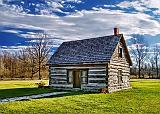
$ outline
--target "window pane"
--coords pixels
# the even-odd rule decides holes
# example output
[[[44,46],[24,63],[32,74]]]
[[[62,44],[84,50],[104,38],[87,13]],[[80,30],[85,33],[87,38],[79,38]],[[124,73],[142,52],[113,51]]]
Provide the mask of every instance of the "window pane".
[[[123,82],[122,77],[122,70],[118,70],[118,83],[121,84]]]
[[[83,83],[87,83],[87,77],[83,77],[82,80]]]
[[[70,78],[72,75],[72,71],[69,71],[68,74]]]
[[[82,81],[81,79],[82,83],[88,83],[87,77],[82,77]]]
[[[68,75],[67,80],[68,78],[68,83],[72,83],[73,82],[73,78],[72,74],[73,76],[73,71],[69,70],[71,71],[68,71]]]
[[[122,76],[122,70],[118,70],[118,76]]]
[[[87,76],[87,71],[82,71],[82,76]]]
[[[81,70],[81,82],[87,84],[88,82],[88,71],[87,70],[83,70],[82,72]]]
[[[69,77],[69,83],[72,83],[72,77]]]
[[[119,57],[123,58],[122,57],[123,49],[120,47],[119,50]]]

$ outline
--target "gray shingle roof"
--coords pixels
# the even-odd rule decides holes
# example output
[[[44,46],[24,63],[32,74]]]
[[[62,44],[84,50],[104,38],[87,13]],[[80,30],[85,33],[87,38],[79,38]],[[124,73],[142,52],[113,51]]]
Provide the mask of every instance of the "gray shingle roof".
[[[110,36],[106,36],[94,38],[81,40],[65,42],[63,42],[54,54],[53,54],[48,62],[48,64],[58,65],[61,64],[75,64],[90,63],[105,62],[109,62],[114,51],[120,39],[121,35],[115,36],[116,35],[112,35]]]

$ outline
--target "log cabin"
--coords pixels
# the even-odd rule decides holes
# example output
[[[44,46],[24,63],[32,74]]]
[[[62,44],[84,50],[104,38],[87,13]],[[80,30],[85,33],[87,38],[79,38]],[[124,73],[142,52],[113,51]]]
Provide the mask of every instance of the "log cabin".
[[[131,88],[130,81],[129,83],[130,72],[130,68],[132,65],[132,63],[123,34],[119,34],[119,28],[114,28],[114,33],[113,35],[94,38],[73,41],[63,42],[53,55],[52,55],[47,64],[48,64],[49,68],[49,86],[50,86],[57,89],[66,90],[73,90],[94,91],[101,92],[104,90],[109,93],[120,90],[124,89]]]

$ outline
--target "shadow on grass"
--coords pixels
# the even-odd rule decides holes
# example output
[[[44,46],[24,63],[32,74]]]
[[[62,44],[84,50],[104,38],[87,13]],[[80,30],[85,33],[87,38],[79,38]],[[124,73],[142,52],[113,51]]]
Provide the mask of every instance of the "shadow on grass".
[[[55,90],[52,88],[15,88],[11,89],[0,89],[0,99],[10,98],[17,97],[28,96],[32,95],[36,95],[45,93],[56,92],[69,92],[67,93],[56,95],[49,96],[47,97],[43,97],[46,98],[52,98],[57,97],[72,96],[86,94],[92,94],[96,92],[91,92],[75,91],[65,91]],[[40,98],[35,98],[38,99],[42,99]]]
[[[43,97],[46,98],[53,98],[62,97],[71,96],[82,95],[87,94],[91,94],[100,93],[98,92],[89,92],[87,91],[85,92],[81,90],[77,91],[68,91],[58,90],[54,90],[57,92],[69,92],[67,93],[56,95],[49,96],[47,97]],[[35,99],[39,99],[41,98],[37,98]]]
[[[54,92],[54,90],[50,88],[13,88],[11,89],[0,89],[0,99],[2,99],[14,97],[26,96],[30,95],[34,95],[38,94],[47,93]]]

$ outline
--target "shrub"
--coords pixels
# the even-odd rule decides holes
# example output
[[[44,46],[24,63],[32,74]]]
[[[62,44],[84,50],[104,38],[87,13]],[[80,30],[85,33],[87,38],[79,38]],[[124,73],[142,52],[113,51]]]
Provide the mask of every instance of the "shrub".
[[[45,82],[41,81],[36,83],[35,83],[38,87],[39,88],[43,88],[45,84]]]
[[[100,93],[108,93],[108,89],[106,88],[102,88],[101,90],[100,88]]]

